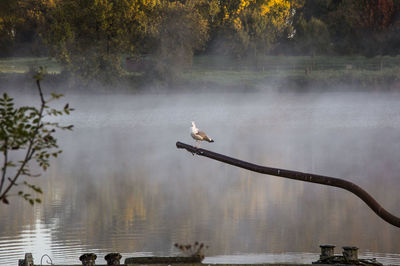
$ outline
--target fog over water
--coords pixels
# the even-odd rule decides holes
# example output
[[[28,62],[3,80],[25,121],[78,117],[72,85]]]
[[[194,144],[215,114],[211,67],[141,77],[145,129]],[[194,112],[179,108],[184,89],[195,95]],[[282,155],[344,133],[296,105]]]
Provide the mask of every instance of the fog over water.
[[[309,262],[318,260],[319,244],[336,244],[336,253],[341,253],[341,246],[359,246],[362,257],[377,257],[380,262],[400,264],[400,229],[386,223],[355,196],[345,190],[258,174],[192,154],[176,148],[176,141],[195,144],[189,133],[192,120],[214,139],[214,143],[202,143],[201,147],[247,161],[268,166],[339,177],[353,182],[365,189],[381,204],[396,216],[400,215],[400,94],[393,93],[359,92],[295,93],[257,92],[235,93],[168,93],[89,95],[68,94],[62,102],[68,101],[76,110],[62,121],[76,125],[73,132],[58,133],[59,144],[64,151],[59,159],[53,161],[49,170],[37,180],[44,191],[43,204],[33,207],[19,199],[11,199],[11,205],[0,207],[0,264],[16,264],[25,252],[32,252],[38,265],[43,254],[48,254],[56,264],[70,263],[79,264],[79,256],[86,252],[98,253],[97,264],[102,263],[105,254],[116,251],[123,254],[123,258],[139,255],[178,255],[172,244],[200,241],[210,246],[205,252],[207,262],[247,263],[256,262]],[[37,101],[21,96],[28,102]]]

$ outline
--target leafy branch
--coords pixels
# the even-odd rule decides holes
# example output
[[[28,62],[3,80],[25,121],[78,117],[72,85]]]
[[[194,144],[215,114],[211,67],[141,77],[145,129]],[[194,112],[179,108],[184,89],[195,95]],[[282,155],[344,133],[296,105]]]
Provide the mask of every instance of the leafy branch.
[[[0,98],[0,151],[3,155],[3,162],[1,170],[0,191],[0,201],[6,204],[10,203],[8,199],[10,190],[14,187],[22,184],[33,192],[41,194],[43,193],[40,188],[25,181],[22,183],[18,183],[19,178],[23,176],[30,177],[34,177],[39,176],[30,173],[29,163],[33,158],[41,169],[45,171],[50,165],[49,161],[51,157],[56,157],[62,152],[57,143],[57,139],[53,136],[57,129],[64,130],[72,130],[73,125],[63,126],[56,122],[50,122],[43,118],[48,116],[69,115],[73,108],[70,108],[68,102],[61,111],[49,107],[48,103],[54,100],[61,98],[63,94],[51,94],[50,99],[45,99],[40,82],[44,78],[45,70],[42,66],[34,77],[35,78],[40,100],[40,105],[39,109],[27,106],[15,107],[14,100],[5,93]],[[20,190],[17,195],[28,201],[31,205],[42,202],[39,198],[35,198],[32,194]],[[22,160],[15,161],[10,159],[22,154]],[[17,156],[9,156],[13,152]]]

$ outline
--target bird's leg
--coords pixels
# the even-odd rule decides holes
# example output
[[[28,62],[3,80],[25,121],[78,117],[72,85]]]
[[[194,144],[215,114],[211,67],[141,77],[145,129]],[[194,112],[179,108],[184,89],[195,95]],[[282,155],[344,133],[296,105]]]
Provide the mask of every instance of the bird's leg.
[[[200,144],[198,140],[196,140],[196,144],[195,147],[198,148],[199,148]]]
[[[198,148],[197,146],[198,144],[198,140],[195,140],[195,147]],[[194,157],[195,153],[193,152],[191,152]]]

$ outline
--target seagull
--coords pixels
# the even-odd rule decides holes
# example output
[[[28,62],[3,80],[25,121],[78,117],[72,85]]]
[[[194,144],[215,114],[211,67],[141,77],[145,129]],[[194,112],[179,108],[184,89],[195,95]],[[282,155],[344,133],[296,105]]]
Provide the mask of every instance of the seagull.
[[[192,138],[196,140],[196,148],[199,148],[199,141],[204,141],[213,142],[215,141],[208,136],[207,136],[205,132],[199,130],[196,126],[194,121],[192,121],[191,134]]]

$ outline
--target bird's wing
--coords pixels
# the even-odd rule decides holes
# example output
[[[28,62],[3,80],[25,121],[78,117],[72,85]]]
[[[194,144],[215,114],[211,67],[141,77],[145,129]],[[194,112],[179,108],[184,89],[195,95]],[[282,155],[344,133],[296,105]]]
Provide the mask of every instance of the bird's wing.
[[[195,134],[191,134],[192,138],[194,138],[196,140],[203,140],[203,137],[199,136],[201,135]]]
[[[197,135],[198,135],[204,140],[210,141],[211,139],[207,136],[205,132],[201,131],[198,131]]]

